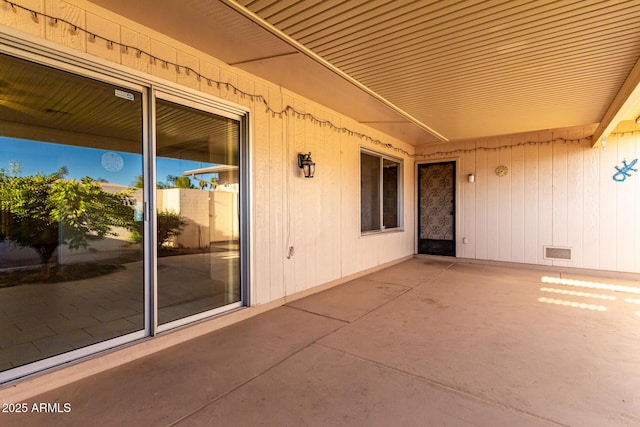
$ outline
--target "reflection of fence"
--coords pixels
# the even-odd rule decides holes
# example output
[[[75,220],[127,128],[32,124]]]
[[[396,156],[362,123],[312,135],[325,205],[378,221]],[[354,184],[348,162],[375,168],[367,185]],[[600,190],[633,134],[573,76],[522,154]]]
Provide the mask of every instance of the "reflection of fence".
[[[211,242],[232,241],[237,241],[239,237],[238,191],[237,184],[218,186],[217,190],[210,190],[182,188],[158,189],[156,195],[157,211],[171,211],[179,214],[181,219],[187,223],[178,237],[174,237],[169,241],[169,246],[189,248],[207,248]],[[131,234],[125,229],[115,231],[119,234],[115,239],[129,242]],[[112,184],[102,184],[103,190],[112,192],[123,191],[122,187]],[[143,196],[141,190],[137,190],[130,196],[135,200],[137,205],[142,205]]]
[[[238,205],[238,193],[230,191],[213,191],[196,189],[175,188],[157,190],[157,207],[158,211],[167,210],[177,212],[186,224],[181,234],[173,238],[170,244],[177,247],[194,248],[204,248],[209,246],[211,242],[238,240],[239,236]]]

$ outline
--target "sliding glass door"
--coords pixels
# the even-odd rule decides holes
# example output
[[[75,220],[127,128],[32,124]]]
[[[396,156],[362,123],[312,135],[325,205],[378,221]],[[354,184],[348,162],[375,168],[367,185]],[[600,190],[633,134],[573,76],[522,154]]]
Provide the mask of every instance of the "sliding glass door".
[[[176,98],[165,99],[158,97],[155,103],[156,123],[156,142],[157,292],[158,324],[171,326],[173,322],[241,301],[240,284],[240,230],[239,203],[240,117],[227,117],[205,110],[204,106]]]
[[[127,82],[121,73],[98,72],[67,62],[48,60],[47,65],[11,55],[0,52],[0,383],[241,306],[246,278],[246,222],[242,220],[246,198],[245,169],[246,161],[246,112],[160,83]]]
[[[110,341],[108,345],[145,336],[144,249],[135,226],[141,219],[145,199],[143,189],[136,185],[137,177],[143,176],[143,157],[146,95],[143,88],[100,81],[0,54],[0,379],[5,378],[2,372],[53,357],[63,360],[85,354],[82,348]]]

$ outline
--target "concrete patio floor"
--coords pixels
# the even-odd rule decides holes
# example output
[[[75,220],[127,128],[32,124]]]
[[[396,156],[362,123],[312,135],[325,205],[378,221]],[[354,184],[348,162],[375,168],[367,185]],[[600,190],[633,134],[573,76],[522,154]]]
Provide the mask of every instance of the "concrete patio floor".
[[[636,281],[598,277],[579,277],[564,273],[466,263],[461,261],[418,257],[278,308],[233,325],[28,400],[29,408],[34,403],[70,403],[70,413],[0,414],[0,425],[23,426],[213,426],[317,426],[542,426],[546,425],[607,426],[640,425],[640,285]]]

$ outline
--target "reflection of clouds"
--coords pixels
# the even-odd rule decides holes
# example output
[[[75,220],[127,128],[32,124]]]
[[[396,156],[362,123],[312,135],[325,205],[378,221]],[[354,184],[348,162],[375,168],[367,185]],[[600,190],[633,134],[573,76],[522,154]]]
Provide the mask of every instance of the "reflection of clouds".
[[[538,302],[571,307],[590,310],[599,311],[607,311],[607,308],[603,306],[592,304],[582,303],[571,301],[549,298],[543,297],[538,299]]]
[[[618,285],[607,283],[593,282],[569,279],[565,279],[553,277],[543,276],[540,282],[570,286],[583,287],[595,289],[599,289],[631,293],[640,294],[640,288],[631,286]]]
[[[544,288],[540,288],[540,291],[545,292],[561,294],[566,295],[577,296],[581,297],[602,299],[609,300],[616,300],[616,297],[607,295],[589,293],[577,291],[573,291],[560,289],[550,288],[542,287]]]

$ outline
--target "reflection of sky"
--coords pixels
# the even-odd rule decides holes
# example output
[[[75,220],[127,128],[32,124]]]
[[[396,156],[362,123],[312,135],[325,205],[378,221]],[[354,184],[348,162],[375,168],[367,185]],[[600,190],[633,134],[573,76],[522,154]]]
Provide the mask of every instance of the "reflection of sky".
[[[68,172],[67,179],[78,179],[87,176],[97,180],[102,179],[108,182],[129,186],[134,185],[137,177],[143,173],[142,155],[124,152],[116,152],[123,160],[121,169],[116,171],[103,167],[103,154],[111,152],[106,150],[67,145],[32,141],[12,138],[0,137],[0,168],[8,170],[12,161],[18,161],[22,168],[21,176],[28,176],[40,173],[47,175],[57,171],[63,166],[67,166]],[[214,166],[214,164],[163,158],[157,158],[157,181],[166,183],[167,175],[181,176],[183,171],[205,167]],[[209,180],[212,175],[206,175],[199,178]],[[197,182],[192,180],[193,185],[197,186]]]

